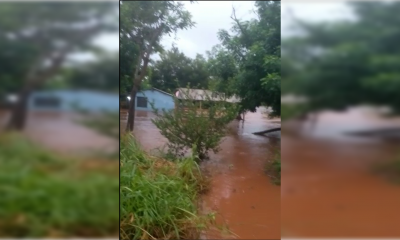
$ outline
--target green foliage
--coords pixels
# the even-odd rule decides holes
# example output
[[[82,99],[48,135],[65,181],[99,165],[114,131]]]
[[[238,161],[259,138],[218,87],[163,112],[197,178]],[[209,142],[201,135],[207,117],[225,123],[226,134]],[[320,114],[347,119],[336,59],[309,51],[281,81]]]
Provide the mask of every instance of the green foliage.
[[[151,85],[156,88],[160,89],[167,92],[174,93],[178,86],[186,86],[189,84],[198,88],[207,87],[208,82],[209,74],[206,67],[207,62],[202,55],[198,54],[194,60],[186,56],[175,47],[170,50],[165,52],[160,55],[161,60],[157,61],[152,68],[152,75],[149,80]]]
[[[163,51],[160,41],[163,36],[172,34],[181,29],[186,29],[195,26],[191,19],[191,15],[188,11],[184,10],[184,6],[182,2],[168,1],[126,1],[120,3],[120,67],[120,74],[130,80],[130,88],[135,84],[132,80],[136,77],[134,74],[136,70],[147,72],[147,66],[145,62],[150,60],[150,55],[154,53],[158,53]],[[125,89],[125,83],[121,92],[130,92],[131,89]],[[138,86],[140,86],[141,81]]]
[[[110,56],[99,56],[99,60],[85,64],[69,69],[70,73],[67,75],[66,80],[69,86],[73,88],[87,89],[94,90],[110,92],[119,92],[119,63],[118,54],[114,54]]]
[[[159,111],[152,106],[157,118],[151,120],[160,130],[162,135],[168,139],[168,147],[170,151],[173,151],[174,155],[184,155],[189,148],[196,154],[200,160],[207,159],[209,149],[217,153],[221,139],[225,136],[226,132],[227,124],[235,118],[239,110],[239,106],[235,104],[231,104],[224,101],[225,99],[221,97],[221,101],[211,101],[211,94],[207,92],[203,95],[204,101],[201,102],[192,100],[197,96],[192,96],[188,90],[182,92],[184,100],[174,98],[176,103],[175,110],[169,111]]]
[[[146,154],[140,147],[133,137],[126,135],[121,139],[120,158],[121,163],[120,172],[120,203],[121,239],[195,239],[199,237],[199,230],[206,226],[210,217],[198,217],[196,202],[198,193],[204,190],[205,183],[198,166],[194,160],[190,158],[179,161],[171,162]]]
[[[118,197],[119,182],[118,177],[118,164],[109,172],[101,161],[97,162],[95,168],[87,169],[83,166],[85,162],[62,158],[47,152],[16,134],[1,135],[0,142],[0,237],[48,237],[52,236],[67,237],[88,236],[92,237],[99,236],[114,236],[118,231],[118,208],[119,204]]]
[[[255,3],[257,10],[257,18],[249,21],[242,21],[233,17],[235,23],[231,34],[224,30],[220,30],[218,35],[223,47],[217,47],[213,49],[214,53],[210,54],[210,69],[220,83],[216,84],[218,89],[224,89],[223,84],[230,86],[225,91],[230,94],[236,94],[242,98],[241,104],[243,110],[255,111],[257,107],[266,104],[271,107],[273,111],[271,115],[276,116],[280,116],[280,94],[281,90],[280,67],[280,42],[281,38],[280,29],[280,18],[281,14],[280,1],[258,1]]]
[[[98,34],[117,30],[117,4],[110,2],[98,2],[94,3],[82,2],[63,2],[59,3],[49,2],[26,2],[22,3],[10,2],[5,2],[1,4],[0,15],[0,53],[0,80],[2,84],[0,91],[0,96],[3,92],[18,92],[25,82],[27,77],[36,78],[40,79],[44,82],[55,76],[61,65],[66,59],[66,55],[74,51],[91,51],[95,50],[93,46],[92,41]],[[96,20],[97,24],[93,24],[88,26],[87,22],[95,22],[92,20]],[[77,25],[85,26],[80,28],[74,27]],[[46,68],[43,68],[45,62],[47,62]],[[31,34],[25,34],[28,30]]]
[[[308,112],[308,106],[304,104],[282,104],[281,107],[281,118],[283,121],[295,118],[302,116]]]
[[[283,53],[285,61],[283,67],[287,74],[283,91],[301,93],[309,98],[310,111],[317,111],[323,109],[343,110],[349,106],[364,104],[381,105],[391,106],[395,111],[400,112],[400,98],[398,92],[400,88],[400,71],[398,67],[400,63],[400,48],[397,40],[400,35],[400,19],[397,13],[400,9],[400,2],[391,1],[391,2],[356,2],[347,4],[355,14],[356,21],[342,20],[329,23],[316,23],[298,22],[298,28],[303,35],[285,40]]]
[[[234,77],[238,74],[238,67],[236,62],[232,55],[220,45],[212,47],[212,50],[207,52],[208,59],[207,63],[207,67],[209,72],[211,76],[209,83],[209,88],[216,91],[225,93],[229,96],[233,95],[237,92],[234,85],[235,81]]]

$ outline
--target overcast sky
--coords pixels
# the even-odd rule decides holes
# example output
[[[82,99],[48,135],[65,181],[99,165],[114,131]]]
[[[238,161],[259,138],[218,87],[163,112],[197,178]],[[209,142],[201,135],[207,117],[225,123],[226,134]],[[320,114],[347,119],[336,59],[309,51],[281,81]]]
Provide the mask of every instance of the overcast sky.
[[[236,8],[237,17],[243,20],[248,20],[256,17],[254,12],[255,8],[253,1],[199,1],[196,3],[184,2],[186,9],[191,12],[193,19],[197,25],[191,29],[178,31],[176,35],[177,40],[172,36],[167,36],[163,38],[162,43],[166,49],[170,49],[174,42],[179,50],[189,57],[194,58],[198,52],[205,56],[206,51],[211,50],[212,47],[220,43],[217,36],[218,30],[223,29],[230,30],[233,21],[230,17],[232,13],[232,6]],[[286,0],[282,2],[282,37],[289,36],[292,31],[290,27],[294,20],[289,16],[293,15],[297,18],[312,21],[334,20],[351,17],[351,13],[343,1],[327,1],[323,2],[311,1],[300,1]],[[160,59],[156,55],[154,59]]]
[[[292,17],[293,16],[299,19],[315,22],[328,21],[333,21],[341,19],[351,19],[353,15],[350,9],[348,8],[343,0],[331,1],[306,1],[302,0],[296,1],[290,0],[282,1],[281,22],[282,26],[281,27],[282,37],[290,36],[293,32],[293,28],[292,28],[294,21]]]
[[[162,41],[163,46],[167,49],[171,48],[174,41],[179,50],[183,52],[187,57],[195,58],[196,54],[199,53],[205,56],[206,51],[211,50],[212,47],[220,43],[217,36],[218,30],[223,29],[230,30],[233,21],[230,17],[232,12],[232,4],[236,10],[236,16],[241,19],[246,20],[253,18],[256,16],[252,11],[254,8],[254,2],[250,1],[199,1],[196,3],[191,3],[187,0],[184,4],[186,9],[192,14],[193,21],[196,22],[196,26],[187,30],[178,31],[176,35],[177,39],[175,41],[174,36],[169,37],[169,36],[164,37]]]
[[[186,55],[193,58],[199,53],[205,56],[206,51],[211,50],[212,47],[220,43],[217,36],[218,30],[223,29],[229,30],[232,26],[232,20],[230,17],[232,13],[232,6],[235,6],[237,17],[243,20],[248,20],[256,17],[254,12],[255,8],[253,1],[200,1],[193,3],[186,1],[184,4],[186,9],[191,12],[193,20],[197,26],[187,30],[181,30],[177,32],[176,36],[167,36],[162,39],[162,44],[166,49],[170,49],[173,43]],[[292,15],[300,19],[304,19],[310,21],[322,21],[326,20],[330,21],[345,18],[351,17],[351,12],[345,5],[344,1],[327,1],[323,2],[313,1],[301,1],[286,0],[282,2],[282,37],[289,36],[292,31],[290,27],[293,23]],[[105,34],[96,39],[95,43],[105,49],[113,52],[117,52],[119,48],[119,42],[118,33],[113,34]],[[93,58],[85,54],[78,56],[80,60],[92,59]],[[156,55],[154,59],[159,59]]]

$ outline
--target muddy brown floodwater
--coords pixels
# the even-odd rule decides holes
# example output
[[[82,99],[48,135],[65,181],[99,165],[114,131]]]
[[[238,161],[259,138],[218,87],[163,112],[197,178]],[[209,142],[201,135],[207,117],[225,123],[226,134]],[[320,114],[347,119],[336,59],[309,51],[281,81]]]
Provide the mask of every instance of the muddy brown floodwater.
[[[343,132],[354,130],[369,129],[380,126],[400,126],[400,121],[384,121],[355,111],[344,114],[324,113],[321,117],[320,121],[313,132],[309,132],[298,135],[283,132],[282,151],[282,195],[281,199],[282,237],[299,238],[337,238],[352,237],[359,238],[370,237],[374,238],[393,237],[400,237],[400,186],[390,183],[382,178],[371,174],[372,164],[386,161],[394,156],[399,149],[399,142],[387,142],[366,138],[360,138],[345,136]],[[283,123],[283,130],[298,128],[300,125]]]
[[[222,226],[219,230],[211,229],[203,234],[202,239],[224,239],[228,238],[253,239],[279,239],[281,235],[280,218],[280,187],[272,184],[268,176],[263,172],[266,162],[272,160],[276,151],[280,149],[280,132],[265,137],[252,135],[251,133],[279,126],[281,121],[272,121],[265,118],[259,109],[256,113],[247,113],[244,124],[236,122],[231,124],[228,136],[223,139],[220,153],[210,155],[211,159],[203,164],[202,168],[211,175],[211,190],[202,197],[202,213],[215,212],[217,226]],[[149,112],[136,112],[134,133],[146,150],[150,150],[161,146],[166,143],[166,139],[162,136],[150,120],[154,115]],[[121,112],[121,127],[124,128],[126,123],[126,112]]]
[[[29,139],[47,148],[62,154],[73,155],[78,155],[96,153],[111,153],[117,150],[119,146],[118,141],[109,137],[100,134],[94,130],[77,123],[77,120],[83,117],[76,113],[35,112],[29,111],[28,113],[26,125],[23,132]],[[10,112],[5,110],[0,110],[0,131],[1,131],[10,118]]]

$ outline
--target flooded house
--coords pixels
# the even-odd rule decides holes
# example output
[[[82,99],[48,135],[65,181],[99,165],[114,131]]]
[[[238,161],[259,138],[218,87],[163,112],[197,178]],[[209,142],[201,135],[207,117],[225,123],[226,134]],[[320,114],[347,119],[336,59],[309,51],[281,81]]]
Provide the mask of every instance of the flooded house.
[[[178,100],[175,104],[180,107],[180,103],[184,103],[186,101],[193,101],[198,102],[200,107],[204,104],[201,103],[208,102],[219,102],[223,101],[231,103],[236,103],[240,102],[240,99],[236,96],[226,97],[224,93],[221,93],[209,90],[197,89],[179,88],[176,93],[175,95]]]
[[[237,103],[241,100],[236,96],[226,97],[224,93],[221,93],[209,90],[197,89],[179,88],[175,94],[176,98],[175,105],[175,109],[184,112],[188,111],[188,103],[194,103],[198,108],[198,113],[201,114],[206,112],[209,106],[214,102],[218,102]]]
[[[28,104],[28,108],[30,111],[51,112],[73,112],[78,110],[82,110],[88,112],[99,112],[103,111],[112,112],[117,112],[119,109],[119,95],[117,94],[100,92],[99,91],[79,90],[48,90],[44,91],[37,91],[33,93],[30,97]]]
[[[136,97],[135,106],[135,110],[148,111],[152,111],[152,108],[150,103],[153,103],[155,108],[160,110],[164,109],[165,110],[169,110],[174,109],[174,96],[171,94],[161,90],[159,89],[153,88],[151,89],[143,90],[137,93]],[[127,107],[130,101],[130,97],[128,95],[124,95],[127,100],[125,104],[124,103],[126,109]]]
[[[176,99],[175,104],[175,109],[185,112],[188,110],[188,103],[195,103],[195,106],[198,106],[198,112],[201,113],[207,111],[208,107],[214,102],[218,102],[237,103],[241,100],[236,96],[226,97],[224,93],[221,93],[209,90],[197,89],[179,88],[175,94]]]

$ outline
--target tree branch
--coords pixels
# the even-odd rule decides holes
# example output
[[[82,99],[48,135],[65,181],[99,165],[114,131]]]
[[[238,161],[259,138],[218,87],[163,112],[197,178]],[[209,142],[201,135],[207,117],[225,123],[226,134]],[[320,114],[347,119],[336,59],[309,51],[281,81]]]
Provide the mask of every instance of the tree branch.
[[[236,16],[235,8],[232,5],[232,12],[233,10],[231,17],[231,19],[235,21],[239,28],[245,40],[245,41],[249,41],[248,35],[247,33],[242,26]],[[241,52],[239,49],[238,53],[242,59],[245,59],[245,57]]]
[[[259,132],[256,132],[252,134],[258,135],[262,135],[268,133],[277,131],[281,131],[281,127],[277,128],[274,128]]]

